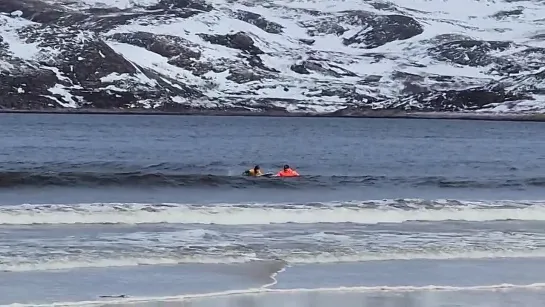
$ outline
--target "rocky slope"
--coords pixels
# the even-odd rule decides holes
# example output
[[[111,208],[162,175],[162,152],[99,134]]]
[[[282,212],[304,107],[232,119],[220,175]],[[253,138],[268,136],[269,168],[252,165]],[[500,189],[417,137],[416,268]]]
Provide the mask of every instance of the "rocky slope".
[[[544,109],[545,79],[545,3],[538,1],[416,0],[371,1],[277,0],[1,0],[0,5],[0,109],[92,108],[97,109],[153,109],[175,111],[208,109],[289,112],[335,112],[342,114],[365,110],[508,112],[540,112]]]

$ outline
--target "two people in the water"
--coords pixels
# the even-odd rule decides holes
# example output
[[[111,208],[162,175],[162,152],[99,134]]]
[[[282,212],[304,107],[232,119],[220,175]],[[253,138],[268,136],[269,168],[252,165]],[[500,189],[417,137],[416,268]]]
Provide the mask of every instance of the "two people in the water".
[[[284,165],[283,169],[273,176],[280,177],[295,177],[300,176],[299,174],[288,165]],[[257,165],[252,169],[248,170],[243,173],[243,175],[248,176],[261,176],[265,175],[261,172],[261,169],[259,165]]]

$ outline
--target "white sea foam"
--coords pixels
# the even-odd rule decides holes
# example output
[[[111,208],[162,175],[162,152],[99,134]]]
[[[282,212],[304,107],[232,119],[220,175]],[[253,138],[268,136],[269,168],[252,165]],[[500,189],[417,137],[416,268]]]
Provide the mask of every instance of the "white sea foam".
[[[0,259],[0,271],[9,272],[49,271],[66,270],[86,268],[100,268],[129,267],[145,265],[170,265],[193,264],[238,264],[256,261],[284,261],[291,265],[314,264],[348,263],[378,261],[413,260],[446,260],[465,259],[532,258],[545,258],[545,248],[540,250],[516,251],[469,251],[465,252],[457,251],[443,252],[399,253],[361,253],[349,255],[337,255],[333,253],[322,252],[315,255],[299,255],[295,253],[282,258],[270,259],[261,259],[252,254],[236,257],[224,256],[220,253],[214,256],[208,255],[198,255],[179,257],[131,257],[104,259],[92,259],[81,257],[81,259],[59,258],[50,260],[44,259],[37,259],[33,261],[26,259]]]
[[[50,261],[36,261],[32,262],[24,261],[19,262],[11,260],[0,262],[0,271],[18,272],[37,271],[60,270],[66,270],[78,268],[98,268],[121,267],[127,267],[143,265],[163,265],[186,264],[221,264],[244,263],[253,260],[241,257],[237,258],[225,257],[218,255],[218,257],[209,257],[191,256],[176,258],[159,257],[149,258],[132,258],[128,257],[113,259],[83,259],[77,260],[61,259]]]
[[[306,205],[266,204],[218,204],[209,206],[185,204],[100,203],[86,204],[0,206],[0,225],[57,224],[92,224],[111,223],[134,224],[157,223],[190,224],[211,224],[238,225],[292,223],[355,223],[366,224],[389,223],[401,223],[409,221],[442,221],[453,220],[478,222],[483,221],[506,220],[545,221],[545,204],[541,202],[458,202],[458,205],[445,205],[437,204],[431,207],[425,204],[405,202],[402,208],[395,207],[396,201],[383,201],[384,205],[362,205],[331,203],[320,206]]]
[[[205,205],[171,204],[111,203],[48,205],[20,205],[0,206],[0,232],[4,234],[0,239],[0,271],[27,271],[60,270],[91,267],[120,267],[144,265],[155,265],[240,263],[258,260],[280,260],[292,264],[355,262],[394,260],[437,259],[530,258],[545,258],[545,250],[542,245],[545,234],[536,223],[524,224],[502,223],[489,230],[491,224],[469,223],[429,223],[448,220],[473,221],[489,221],[510,219],[545,221],[545,203],[538,201],[429,201],[405,199],[397,200],[338,202],[315,204],[221,204]],[[95,226],[94,224],[110,223],[126,225]],[[160,225],[139,225],[150,223],[169,223]],[[402,223],[416,220],[420,222]]]

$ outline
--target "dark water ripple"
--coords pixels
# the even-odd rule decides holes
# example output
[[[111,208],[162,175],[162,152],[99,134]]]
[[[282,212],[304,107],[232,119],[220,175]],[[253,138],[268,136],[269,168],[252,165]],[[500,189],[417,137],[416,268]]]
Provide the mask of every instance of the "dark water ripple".
[[[545,125],[528,123],[365,119],[358,120],[277,118],[121,116],[25,116],[3,115],[0,122],[3,133],[0,149],[0,192],[4,203],[38,202],[60,202],[131,201],[244,202],[257,200],[279,202],[287,200],[294,202],[404,198],[517,199],[540,199],[545,181],[544,164],[545,141],[539,137],[545,130]],[[303,174],[302,178],[247,178],[239,175],[257,162],[267,172],[276,172],[286,162]],[[16,188],[25,188],[27,193],[22,193]]]
[[[297,178],[259,178],[210,174],[196,174],[173,172],[148,171],[144,170],[134,171],[80,171],[76,170],[66,171],[54,171],[37,169],[22,171],[0,171],[0,188],[27,187],[52,187],[56,186],[67,187],[161,187],[236,188],[249,188],[253,187],[266,188],[284,188],[288,189],[309,188],[324,188],[363,187],[369,186],[382,187],[392,186],[421,187],[434,187],[458,189],[477,188],[487,189],[494,188],[512,188],[541,187],[545,186],[545,177],[521,177],[517,178],[501,176],[495,177],[478,178],[435,176],[374,176],[370,175],[352,176],[336,176],[310,175]]]

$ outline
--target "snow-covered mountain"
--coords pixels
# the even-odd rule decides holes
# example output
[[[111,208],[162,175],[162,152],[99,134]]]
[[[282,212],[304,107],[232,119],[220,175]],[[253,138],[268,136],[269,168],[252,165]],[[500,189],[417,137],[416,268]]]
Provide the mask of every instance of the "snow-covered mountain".
[[[372,1],[362,0],[6,0],[0,0],[0,107],[9,109],[86,108],[152,108],[177,111],[202,109],[347,113],[371,109],[415,110],[419,111],[538,112],[545,108],[545,1],[413,0]]]

